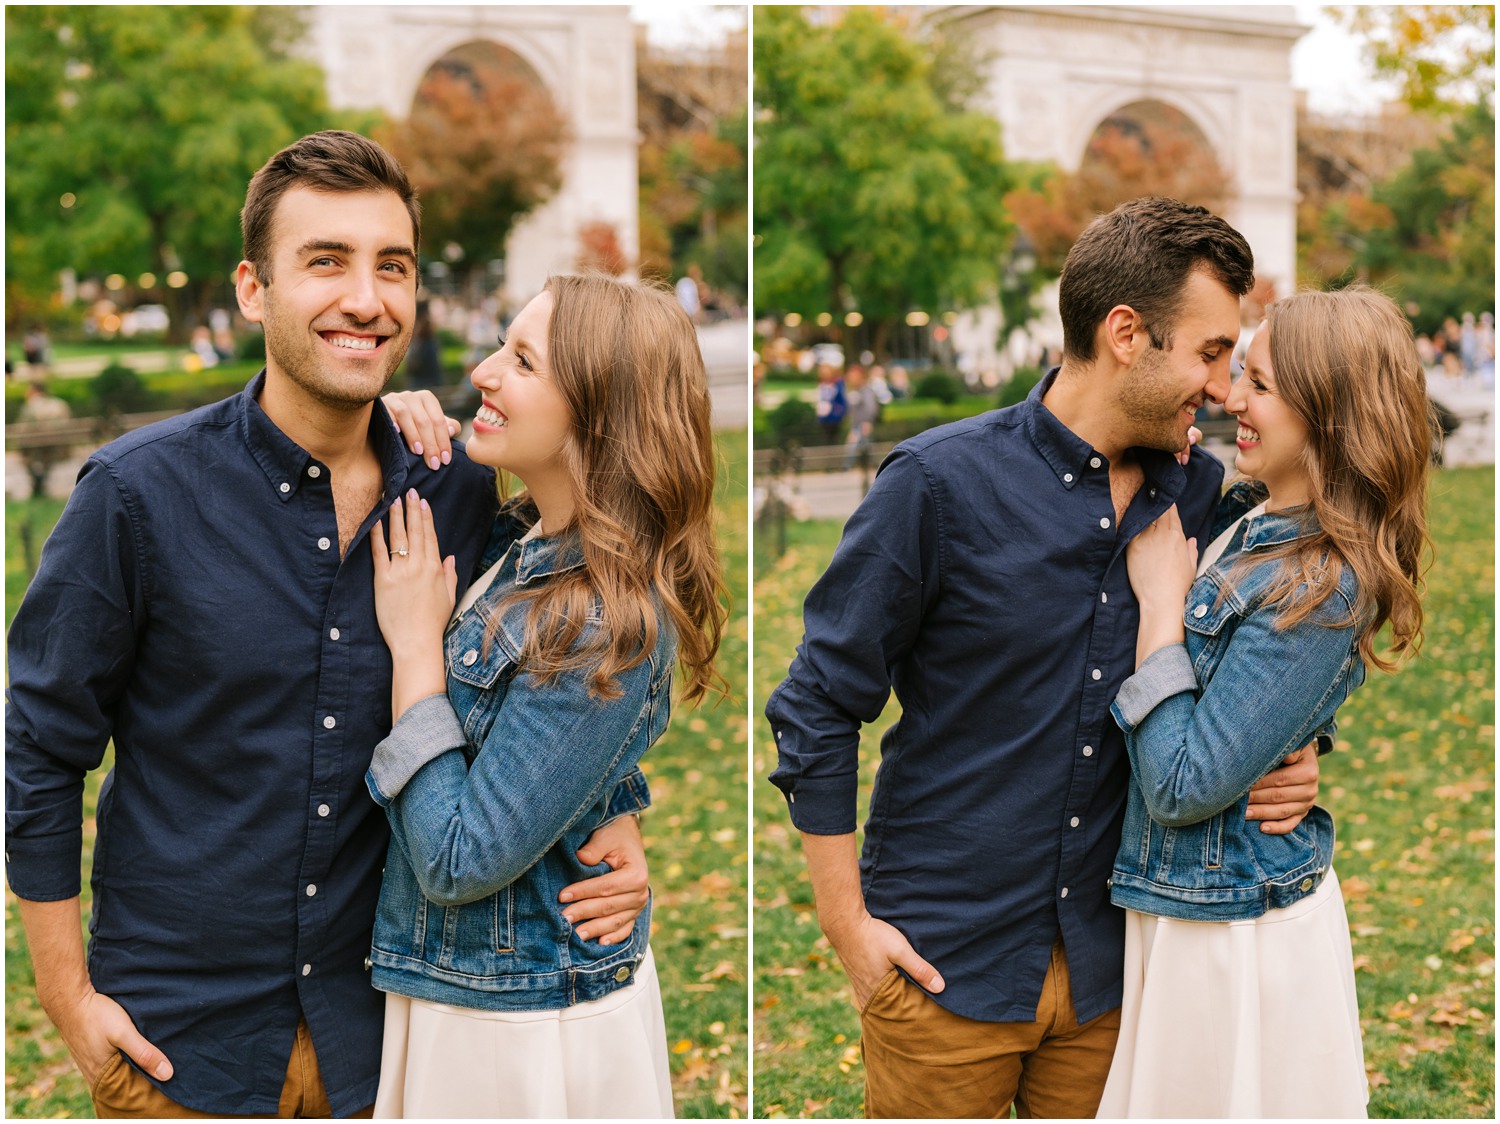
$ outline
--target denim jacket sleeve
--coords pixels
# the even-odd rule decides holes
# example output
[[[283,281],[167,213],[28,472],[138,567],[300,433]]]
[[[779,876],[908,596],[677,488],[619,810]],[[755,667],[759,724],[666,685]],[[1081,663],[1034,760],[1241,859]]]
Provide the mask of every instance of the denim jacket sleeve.
[[[1351,631],[1326,623],[1337,615],[1325,605],[1324,609],[1286,630],[1275,629],[1276,608],[1257,607],[1239,622],[1212,677],[1200,690],[1185,644],[1168,645],[1149,656],[1121,688],[1111,709],[1125,736],[1132,769],[1151,817],[1165,826],[1178,827],[1203,821],[1239,801],[1257,780],[1289,754],[1309,743],[1347,693],[1349,661],[1354,658]],[[1348,609],[1342,592],[1329,599]]]
[[[653,683],[661,672],[652,658],[619,675],[620,697],[607,701],[590,694],[588,672],[568,672],[541,687],[532,673],[520,672],[510,683],[490,732],[469,766],[463,729],[446,696],[437,694],[412,705],[375,751],[366,781],[372,795],[386,810],[395,838],[409,858],[423,894],[438,905],[460,905],[486,897],[520,877],[597,803],[607,787],[624,778],[611,792],[610,813],[616,813],[622,787],[628,797],[646,786],[633,786],[634,768],[647,740],[637,736],[653,705]]]
[[[882,466],[870,490],[848,522],[830,565],[809,593],[804,606],[804,636],[786,678],[771,695],[764,710],[775,736],[779,762],[769,779],[785,794],[792,820],[797,829],[813,834],[846,834],[855,830],[860,725],[877,719],[890,696],[893,666],[910,651],[938,584],[938,516],[924,470],[914,455],[898,448]]]
[[[80,894],[84,776],[101,762],[113,730],[116,705],[134,670],[137,633],[145,618],[145,592],[139,540],[130,500],[107,466],[92,458],[85,466],[63,514],[43,550],[39,566],[9,631],[5,764],[7,877],[16,896],[33,901],[65,900]]]

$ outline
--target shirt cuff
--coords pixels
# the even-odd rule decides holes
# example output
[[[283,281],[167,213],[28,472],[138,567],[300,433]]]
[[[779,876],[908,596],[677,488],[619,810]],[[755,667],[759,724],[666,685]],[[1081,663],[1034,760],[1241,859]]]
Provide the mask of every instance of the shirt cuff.
[[[62,901],[79,896],[81,891],[82,826],[73,831],[44,838],[8,839],[5,846],[6,877],[13,894],[23,900],[41,902]]]
[[[446,694],[435,694],[420,700],[406,710],[386,738],[376,746],[365,781],[373,799],[383,807],[388,805],[423,766],[447,752],[466,747],[467,739]]]
[[[784,792],[793,824],[800,831],[816,835],[840,835],[853,833],[856,828],[855,817],[858,777],[857,772],[834,776],[814,778],[800,777]]]
[[[1122,729],[1127,733],[1132,732],[1161,701],[1183,692],[1197,693],[1198,683],[1184,643],[1176,643],[1164,647],[1151,654],[1121,686],[1112,709]]]

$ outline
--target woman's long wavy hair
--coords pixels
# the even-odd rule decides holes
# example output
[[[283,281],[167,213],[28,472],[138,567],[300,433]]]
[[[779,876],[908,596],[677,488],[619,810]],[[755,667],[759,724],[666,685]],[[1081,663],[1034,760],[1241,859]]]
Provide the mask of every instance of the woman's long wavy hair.
[[[580,538],[585,565],[531,589],[520,589],[507,602],[530,601],[521,653],[522,664],[545,680],[565,671],[592,668],[594,690],[605,698],[619,694],[615,676],[646,659],[659,635],[658,607],[676,633],[685,700],[698,701],[712,687],[724,693],[728,685],[713,667],[727,613],[727,597],[714,538],[713,501],[715,466],[706,373],[694,326],[672,296],[651,284],[628,283],[604,274],[553,276],[544,287],[555,299],[548,330],[548,368],[572,415],[572,424],[563,452],[572,482],[573,514],[567,530]],[[597,604],[603,618],[595,641],[585,639],[585,623]]]
[[[1355,614],[1360,629],[1359,652],[1365,660],[1389,672],[1396,663],[1375,653],[1376,633],[1389,622],[1392,657],[1415,652],[1421,642],[1423,614],[1420,598],[1425,554],[1431,545],[1426,532],[1426,488],[1434,431],[1423,367],[1415,349],[1410,324],[1388,296],[1362,285],[1331,292],[1305,291],[1271,304],[1265,322],[1277,395],[1306,425],[1308,439],[1302,453],[1311,501],[1302,518],[1318,530],[1258,556],[1257,560],[1286,559],[1268,596],[1272,604],[1281,603],[1278,626],[1286,627],[1310,616],[1336,589],[1343,565],[1352,566],[1359,586]]]

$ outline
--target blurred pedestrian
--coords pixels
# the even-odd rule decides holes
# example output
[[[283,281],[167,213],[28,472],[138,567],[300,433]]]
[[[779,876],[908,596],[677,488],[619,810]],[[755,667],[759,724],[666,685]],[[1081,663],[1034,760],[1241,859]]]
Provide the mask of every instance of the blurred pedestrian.
[[[441,359],[439,344],[429,306],[424,302],[418,305],[414,327],[412,345],[408,353],[406,370],[409,387],[413,389],[434,389],[444,385],[445,380]]]
[[[846,471],[852,469],[862,456],[867,456],[873,441],[873,427],[879,416],[881,404],[863,368],[858,365],[851,365],[846,376],[847,417],[849,422],[844,467]]]
[[[824,433],[826,443],[831,444],[837,440],[847,409],[847,400],[844,381],[835,366],[821,362],[818,366],[818,381],[816,407],[817,420]]]
[[[50,341],[44,326],[36,322],[26,333],[23,339],[23,354],[33,377],[39,377],[45,374],[49,360]]]
[[[66,420],[71,417],[71,410],[66,401],[49,393],[40,380],[27,382],[24,401],[17,414],[17,420],[24,422],[46,422]],[[45,493],[45,480],[51,469],[65,458],[68,449],[62,445],[38,446],[27,451],[25,457],[32,487],[31,498],[41,498]]]

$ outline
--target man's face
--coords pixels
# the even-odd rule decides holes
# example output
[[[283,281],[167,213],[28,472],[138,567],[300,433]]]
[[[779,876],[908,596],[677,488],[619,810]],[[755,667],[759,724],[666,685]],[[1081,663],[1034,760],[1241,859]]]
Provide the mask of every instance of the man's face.
[[[1239,334],[1239,299],[1204,270],[1194,270],[1185,282],[1183,303],[1171,333],[1172,346],[1161,350],[1147,345],[1124,379],[1119,391],[1122,416],[1130,427],[1130,444],[1176,453],[1186,447],[1195,412],[1206,401],[1223,402],[1229,389],[1231,355]]]
[[[391,191],[325,192],[299,186],[286,191],[277,204],[272,227],[270,284],[261,284],[248,263],[241,263],[238,280],[241,307],[247,318],[264,324],[269,378],[284,378],[324,405],[350,409],[363,407],[378,397],[406,354],[415,317],[417,269],[412,221],[401,199]]]

